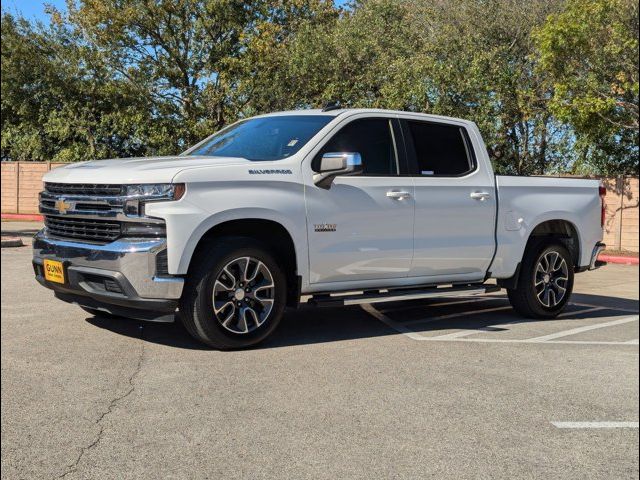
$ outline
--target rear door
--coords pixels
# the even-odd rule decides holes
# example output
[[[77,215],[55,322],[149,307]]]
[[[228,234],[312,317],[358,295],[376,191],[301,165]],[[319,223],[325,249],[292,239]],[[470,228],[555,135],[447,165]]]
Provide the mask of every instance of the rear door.
[[[410,172],[414,179],[415,197],[414,251],[410,275],[415,277],[430,276],[437,277],[437,281],[479,279],[483,278],[493,256],[495,245],[494,239],[496,204],[493,174],[483,165],[479,165],[471,138],[463,123],[436,122],[408,118],[401,120],[403,136],[406,146]]]
[[[310,282],[315,284],[369,280],[379,280],[406,277],[409,273],[413,251],[413,222],[414,208],[412,179],[406,175],[406,166],[403,155],[399,153],[397,141],[401,134],[397,120],[393,118],[379,117],[357,117],[341,124],[338,129],[315,154],[311,165],[312,169],[324,152],[357,152],[361,154],[364,172],[357,176],[337,176],[328,190],[311,183],[307,185],[305,193],[307,213],[310,269]]]

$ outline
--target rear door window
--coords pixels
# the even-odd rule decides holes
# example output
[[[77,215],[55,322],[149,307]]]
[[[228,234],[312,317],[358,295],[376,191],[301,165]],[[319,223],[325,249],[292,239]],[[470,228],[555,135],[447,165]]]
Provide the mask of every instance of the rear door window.
[[[466,132],[463,127],[436,123],[407,120],[405,131],[408,137],[407,142],[408,153],[413,165],[413,173],[419,176],[460,176],[471,172],[475,167],[470,145]]]

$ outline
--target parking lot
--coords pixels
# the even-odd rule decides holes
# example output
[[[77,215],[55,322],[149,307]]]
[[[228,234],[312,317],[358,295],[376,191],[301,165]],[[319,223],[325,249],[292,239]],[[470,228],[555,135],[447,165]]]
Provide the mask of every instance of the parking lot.
[[[288,314],[274,337],[257,349],[231,352],[211,351],[192,340],[179,324],[157,324],[90,316],[76,306],[61,303],[33,280],[30,247],[2,249],[2,478],[328,478],[638,478],[638,267],[615,265],[577,276],[574,296],[568,311],[553,321],[529,321],[514,315],[503,293],[479,298],[456,298],[331,309],[304,307]]]

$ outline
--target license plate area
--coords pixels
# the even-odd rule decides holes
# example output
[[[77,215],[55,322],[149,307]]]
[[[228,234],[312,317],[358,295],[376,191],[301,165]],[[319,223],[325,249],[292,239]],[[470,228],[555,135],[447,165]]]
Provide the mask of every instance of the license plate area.
[[[44,276],[45,280],[51,282],[61,284],[65,284],[65,272],[63,262],[54,260],[44,259],[43,264]]]

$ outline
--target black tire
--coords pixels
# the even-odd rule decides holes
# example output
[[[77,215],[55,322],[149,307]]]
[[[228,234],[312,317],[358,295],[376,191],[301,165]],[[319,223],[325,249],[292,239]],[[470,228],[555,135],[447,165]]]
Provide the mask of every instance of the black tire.
[[[209,249],[200,253],[188,275],[180,304],[180,316],[187,331],[197,340],[214,348],[222,350],[245,348],[258,344],[266,338],[277,328],[285,310],[287,288],[285,275],[267,247],[259,241],[244,237],[225,237],[214,240]],[[271,308],[260,325],[256,314],[248,320],[247,314],[242,314],[240,308],[232,305],[234,314],[244,315],[244,324],[246,328],[252,319],[256,321],[251,325],[252,330],[242,334],[232,330],[238,326],[235,321],[225,327],[214,311],[214,285],[223,273],[223,269],[235,260],[248,257],[262,263],[272,278],[273,290],[269,290],[272,296]],[[236,303],[236,298],[232,297],[230,303]],[[230,275],[234,282],[237,275]],[[254,301],[248,298],[239,301]]]
[[[527,247],[520,269],[517,288],[507,290],[510,302],[515,311],[526,318],[543,319],[552,319],[562,312],[571,296],[574,280],[574,268],[572,258],[567,249],[556,240],[542,237],[532,241]],[[549,279],[544,271],[538,269],[539,264],[543,266],[549,257],[554,258],[557,253],[558,262],[564,261],[566,265],[566,275],[561,270],[554,279],[551,275]],[[558,301],[557,297],[561,294],[564,287],[563,297]],[[566,281],[557,280],[565,276],[567,277]],[[535,285],[541,281],[541,273],[543,279],[541,285]]]

